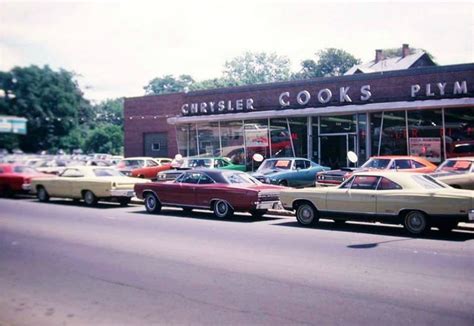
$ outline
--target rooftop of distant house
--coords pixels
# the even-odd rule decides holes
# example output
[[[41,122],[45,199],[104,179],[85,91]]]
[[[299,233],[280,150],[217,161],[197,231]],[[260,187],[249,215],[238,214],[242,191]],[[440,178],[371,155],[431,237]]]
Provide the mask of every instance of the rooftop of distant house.
[[[401,56],[391,57],[386,58],[382,50],[379,49],[375,50],[375,59],[371,61],[354,66],[347,71],[344,75],[351,75],[361,73],[366,73],[381,72],[397,70],[402,70],[420,67],[435,66],[436,64],[431,58],[427,52],[421,50],[415,51],[413,54],[408,44],[403,44],[401,50]]]

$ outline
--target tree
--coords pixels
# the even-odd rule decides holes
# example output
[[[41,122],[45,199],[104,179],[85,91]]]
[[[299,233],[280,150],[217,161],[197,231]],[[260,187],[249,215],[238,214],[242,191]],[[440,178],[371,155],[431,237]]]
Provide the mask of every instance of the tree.
[[[342,75],[353,66],[361,63],[362,62],[349,53],[341,49],[327,48],[316,53],[317,61],[310,59],[305,60],[301,62],[302,69],[292,77],[295,79],[306,79],[319,77],[338,76]]]
[[[116,125],[108,124],[102,124],[91,130],[85,142],[84,147],[86,152],[103,153],[108,153],[114,155],[119,155],[123,153],[123,132],[121,127]]]
[[[123,98],[118,98],[114,99],[107,99],[95,105],[93,105],[92,110],[93,119],[88,124],[94,125],[98,123],[106,123],[115,125],[119,126],[123,126],[123,114],[124,102]]]
[[[189,75],[180,75],[177,79],[172,75],[166,75],[164,76],[155,78],[148,83],[144,88],[146,94],[151,95],[164,94],[176,92],[184,92],[189,90],[190,86],[194,83],[194,79]]]
[[[226,62],[224,66],[223,77],[229,84],[238,85],[244,85],[262,83],[267,83],[279,81],[289,80],[291,75],[290,72],[290,60],[286,57],[272,53],[268,54],[264,52],[255,53],[247,52],[244,55],[236,57],[231,60]]]
[[[197,81],[190,85],[189,90],[191,91],[202,90],[220,88],[235,86],[237,86],[233,83],[223,78],[212,78],[214,79],[209,79],[201,81]]]
[[[15,67],[10,71],[0,73],[0,88],[6,93],[14,94],[13,98],[4,98],[0,107],[0,114],[14,115],[27,118],[28,135],[19,137],[20,148],[26,152],[35,152],[46,149],[57,148],[61,138],[68,135],[71,130],[81,123],[80,117],[89,114],[90,104],[84,99],[83,94],[76,81],[74,73],[62,69],[54,72],[48,65],[41,68],[35,65],[27,67]]]

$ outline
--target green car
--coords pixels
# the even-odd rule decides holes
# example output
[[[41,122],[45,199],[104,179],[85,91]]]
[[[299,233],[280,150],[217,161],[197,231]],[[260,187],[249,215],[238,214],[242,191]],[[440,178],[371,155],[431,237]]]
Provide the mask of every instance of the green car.
[[[178,166],[173,166],[177,169],[168,170],[159,172],[156,177],[156,181],[166,181],[173,180],[183,173],[183,170],[198,168],[212,168],[229,170],[246,171],[246,166],[242,164],[242,165],[233,164],[228,158],[224,157],[190,157],[186,158],[183,158],[182,164]]]
[[[181,168],[214,168],[230,170],[236,170],[246,172],[246,166],[242,164],[242,165],[233,164],[228,158],[224,157],[190,157],[185,159],[185,161]]]

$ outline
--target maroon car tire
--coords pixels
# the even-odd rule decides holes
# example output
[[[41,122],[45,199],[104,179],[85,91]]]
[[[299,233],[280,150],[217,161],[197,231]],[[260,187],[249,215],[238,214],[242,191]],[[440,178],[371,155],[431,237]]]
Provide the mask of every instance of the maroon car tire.
[[[161,204],[157,197],[152,193],[147,193],[145,196],[144,201],[145,207],[148,213],[159,213],[161,210],[162,205]]]
[[[232,208],[226,201],[222,200],[217,200],[214,202],[213,209],[214,215],[219,218],[231,218],[234,212]]]

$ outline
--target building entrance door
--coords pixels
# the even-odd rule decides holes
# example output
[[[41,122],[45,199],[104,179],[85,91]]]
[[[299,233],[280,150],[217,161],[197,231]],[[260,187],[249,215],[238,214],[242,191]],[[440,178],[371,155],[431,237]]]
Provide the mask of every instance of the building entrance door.
[[[357,153],[356,139],[356,135],[352,134],[339,134],[337,135],[330,135],[320,136],[319,138],[320,146],[319,144],[320,152],[320,164],[324,166],[328,166],[333,169],[337,169],[343,167],[347,167],[351,164],[347,158],[347,151],[353,151]]]

